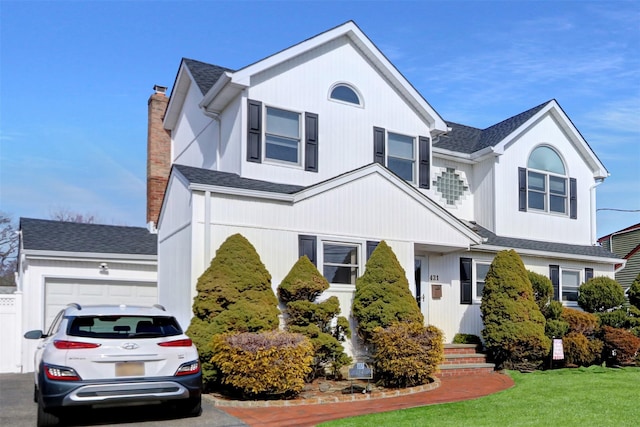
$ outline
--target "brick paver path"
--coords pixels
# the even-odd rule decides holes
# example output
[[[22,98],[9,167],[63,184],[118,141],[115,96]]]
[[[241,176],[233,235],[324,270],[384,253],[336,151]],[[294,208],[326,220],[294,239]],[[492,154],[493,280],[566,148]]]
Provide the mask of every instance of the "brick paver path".
[[[322,422],[336,419],[434,404],[452,402],[477,398],[510,388],[514,385],[513,381],[509,376],[498,373],[476,375],[443,377],[440,386],[434,390],[416,393],[403,396],[380,399],[372,399],[352,402],[280,407],[217,407],[229,414],[238,418],[253,427],[282,427],[297,426],[301,427],[314,426]]]

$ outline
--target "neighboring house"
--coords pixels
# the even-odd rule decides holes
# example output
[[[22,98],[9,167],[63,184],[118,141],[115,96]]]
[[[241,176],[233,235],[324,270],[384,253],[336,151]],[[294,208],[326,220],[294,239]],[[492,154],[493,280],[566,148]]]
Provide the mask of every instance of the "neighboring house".
[[[197,281],[225,239],[236,232],[245,236],[255,247],[271,276],[274,291],[301,254],[308,256],[332,285],[325,295],[339,297],[343,315],[349,316],[357,277],[363,274],[368,256],[379,241],[385,240],[392,248],[406,272],[410,284],[427,322],[442,329],[449,343],[457,332],[480,334],[482,324],[479,309],[484,277],[497,251],[513,248],[520,254],[527,268],[552,278],[557,297],[568,305],[576,305],[578,286],[591,276],[614,276],[616,265],[624,261],[597,245],[595,222],[595,187],[610,174],[555,100],[551,100],[482,130],[444,120],[353,22],[348,22],[236,71],[183,58],[169,100],[160,86],[149,102],[149,159],[154,168],[149,179],[158,185],[149,191],[149,205],[161,206],[148,213],[158,230],[158,301],[177,312],[183,325],[191,320]],[[354,341],[346,347],[357,356],[361,350]]]
[[[18,258],[17,293],[21,295],[21,313],[16,330],[20,337],[25,331],[48,328],[56,314],[69,303],[74,302],[81,304],[139,304],[148,305],[157,303],[157,235],[150,233],[147,228],[91,224],[20,218],[20,244]],[[21,339],[15,372],[28,372],[33,370],[34,341]]]
[[[622,286],[626,291],[632,284],[640,272],[640,223],[639,223],[599,238],[598,241],[603,247],[626,261],[626,265],[623,269],[616,271],[615,278]]]

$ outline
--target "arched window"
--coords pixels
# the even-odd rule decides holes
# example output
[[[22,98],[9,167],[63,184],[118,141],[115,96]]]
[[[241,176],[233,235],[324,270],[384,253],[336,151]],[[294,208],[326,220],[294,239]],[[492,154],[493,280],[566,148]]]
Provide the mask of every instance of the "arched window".
[[[345,84],[340,83],[334,86],[330,93],[330,99],[343,102],[360,106],[362,104],[359,96],[355,90],[351,87]]]
[[[564,163],[561,158],[555,150],[548,146],[539,146],[530,154],[527,165],[527,207],[530,209],[566,215],[568,211],[568,180]]]

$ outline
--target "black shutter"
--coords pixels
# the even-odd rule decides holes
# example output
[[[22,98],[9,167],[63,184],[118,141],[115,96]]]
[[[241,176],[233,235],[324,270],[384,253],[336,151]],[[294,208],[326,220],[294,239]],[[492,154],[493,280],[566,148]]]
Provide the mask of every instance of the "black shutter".
[[[313,264],[317,267],[317,256],[316,236],[304,235],[299,235],[299,258],[306,255]]]
[[[570,196],[569,200],[570,204],[570,218],[573,219],[577,219],[577,182],[575,178],[570,178]]]
[[[247,135],[247,161],[261,163],[261,147],[262,125],[262,103],[258,101],[248,100],[247,115],[248,130]]]
[[[380,243],[377,241],[367,241],[366,244],[366,260],[368,261],[371,256],[371,255],[378,245]]]
[[[318,172],[318,115],[313,113],[305,113],[305,171]]]
[[[584,281],[586,282],[594,277],[594,272],[593,268],[585,268],[585,279]]]
[[[374,151],[374,162],[379,163],[384,166],[385,164],[385,129],[377,127],[373,127]]]
[[[519,211],[526,212],[527,210],[527,172],[525,168],[518,168],[518,177],[519,199]]]
[[[560,286],[559,265],[549,265],[549,277],[552,283],[553,287],[554,294],[553,296],[553,300],[557,301],[561,300],[559,293],[560,293]]]
[[[426,137],[419,137],[419,187],[421,188],[430,189],[430,139]]]
[[[468,258],[460,258],[460,298],[461,296],[460,303],[463,304],[472,304],[472,259]]]

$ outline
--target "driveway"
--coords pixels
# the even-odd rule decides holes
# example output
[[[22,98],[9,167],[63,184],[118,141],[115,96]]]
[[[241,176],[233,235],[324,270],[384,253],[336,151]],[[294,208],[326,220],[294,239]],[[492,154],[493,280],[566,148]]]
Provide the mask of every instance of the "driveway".
[[[210,400],[203,398],[202,405],[203,411],[201,417],[191,418],[177,418],[165,407],[158,405],[152,405],[124,408],[109,408],[79,411],[76,418],[75,416],[66,426],[143,426],[208,427],[239,427],[248,425],[237,419],[214,407]],[[33,374],[0,374],[0,426],[25,427],[33,427],[36,423],[37,404],[33,402]]]

